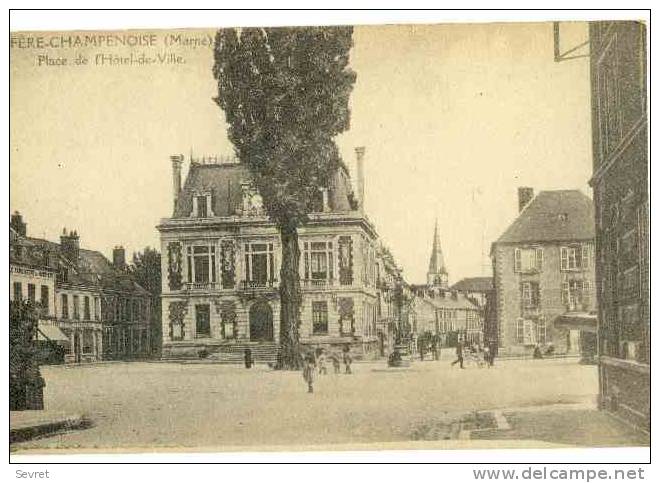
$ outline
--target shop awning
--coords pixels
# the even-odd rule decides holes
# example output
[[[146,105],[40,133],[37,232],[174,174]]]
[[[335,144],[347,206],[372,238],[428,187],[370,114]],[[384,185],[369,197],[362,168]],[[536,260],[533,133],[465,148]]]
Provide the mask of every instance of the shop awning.
[[[598,319],[596,314],[590,313],[577,312],[573,313],[567,313],[559,316],[555,321],[555,327],[577,330],[582,330],[588,332],[596,332]]]
[[[69,338],[63,333],[59,327],[43,321],[39,321],[38,328],[37,336],[37,340],[49,340],[55,342],[69,342]]]

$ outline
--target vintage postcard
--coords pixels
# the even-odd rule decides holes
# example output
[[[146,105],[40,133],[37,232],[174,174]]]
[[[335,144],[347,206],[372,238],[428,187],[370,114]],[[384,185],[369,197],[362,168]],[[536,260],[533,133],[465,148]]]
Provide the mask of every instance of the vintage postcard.
[[[10,207],[9,219],[10,447],[12,454],[354,450],[365,449],[474,449],[650,446],[649,167],[647,121],[647,24],[641,21],[470,23],[90,31],[14,31],[10,33]]]

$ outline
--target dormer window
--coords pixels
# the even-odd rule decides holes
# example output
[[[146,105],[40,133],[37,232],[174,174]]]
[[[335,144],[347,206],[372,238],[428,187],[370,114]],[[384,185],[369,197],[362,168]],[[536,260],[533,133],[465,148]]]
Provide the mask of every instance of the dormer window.
[[[203,193],[193,193],[193,207],[192,211],[191,216],[199,218],[206,218],[214,216],[211,207],[211,202],[212,198],[211,193],[207,192]]]

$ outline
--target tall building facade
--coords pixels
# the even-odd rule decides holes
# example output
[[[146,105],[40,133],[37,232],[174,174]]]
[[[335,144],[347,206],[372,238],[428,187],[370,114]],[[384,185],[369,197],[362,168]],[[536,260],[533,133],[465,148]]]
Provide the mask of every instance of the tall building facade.
[[[13,213],[10,224],[10,300],[28,300],[39,312],[38,339],[60,345],[64,349],[64,362],[92,362],[111,359],[129,359],[149,357],[152,353],[152,347],[148,293],[132,279],[125,269],[124,248],[116,247],[114,255],[114,265],[101,252],[81,248],[77,232],[64,230],[59,244],[46,240],[27,236],[27,226],[19,213]]]
[[[646,75],[646,26],[640,22],[591,22],[589,31],[590,50],[593,147],[593,176],[590,182],[594,191],[596,235],[596,266],[599,306],[600,406],[622,416],[648,431],[650,427],[650,281],[649,266],[650,254],[649,231],[650,219],[648,189],[649,158],[648,153]]]
[[[570,314],[590,314],[596,308],[595,287],[593,203],[587,196],[576,190],[542,191],[535,196],[532,188],[523,187],[518,190],[518,217],[491,246],[494,278],[494,312],[501,354],[530,354],[538,344],[559,353],[581,353],[580,330],[563,327],[557,324],[559,317]]]
[[[280,330],[279,276],[282,255],[279,232],[264,211],[261,197],[254,187],[248,169],[234,159],[191,159],[186,180],[182,186],[181,172],[183,155],[171,156],[173,169],[174,207],[172,216],[161,220],[158,229],[161,235],[162,261],[162,308],[163,358],[206,358],[238,362],[247,348],[257,361],[276,362]],[[357,357],[376,357],[379,352],[379,293],[377,268],[378,236],[373,225],[364,214],[363,189],[358,186],[358,196],[354,196],[347,168],[342,165],[337,170],[328,187],[319,191],[316,211],[310,215],[308,223],[299,228],[300,276],[302,295],[300,338],[302,344],[314,347],[341,348],[348,344]],[[358,174],[363,172],[364,149],[357,149]]]

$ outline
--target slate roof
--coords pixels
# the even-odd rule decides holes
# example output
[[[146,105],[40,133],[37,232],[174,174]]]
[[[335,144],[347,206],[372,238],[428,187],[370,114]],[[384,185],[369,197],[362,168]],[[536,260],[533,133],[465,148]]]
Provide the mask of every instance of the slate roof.
[[[493,290],[493,277],[469,277],[461,280],[454,284],[450,289],[463,292],[487,292]]]
[[[556,241],[586,240],[595,238],[594,206],[591,199],[578,190],[555,190],[551,191],[540,191],[522,211],[517,218],[498,239],[495,243],[510,243]]]
[[[434,297],[426,296],[422,297],[416,296],[415,299],[421,303],[426,303],[436,308],[461,309],[470,309],[474,310],[479,309],[479,307],[463,295],[459,294],[457,298],[454,300],[448,292],[444,298],[438,294]]]
[[[194,192],[212,192],[211,204],[213,215],[221,217],[239,214],[242,206],[242,190],[241,185],[252,180],[246,165],[235,163],[202,164],[192,162],[190,166],[186,179],[174,209],[173,218],[189,217],[192,211],[193,205],[192,199]],[[336,212],[351,211],[349,196],[352,190],[348,173],[342,165],[337,171],[330,184],[328,198],[331,211]]]
[[[11,233],[10,243],[14,245],[18,244],[23,248],[19,257],[15,250],[10,249],[10,263],[23,264],[52,270],[58,272],[67,270],[67,283],[80,286],[86,286],[116,291],[133,292],[139,295],[148,295],[148,291],[135,282],[129,274],[116,269],[110,261],[100,252],[81,248],[79,252],[79,259],[77,265],[72,263],[62,255],[60,244],[44,239],[20,236],[10,229]]]

